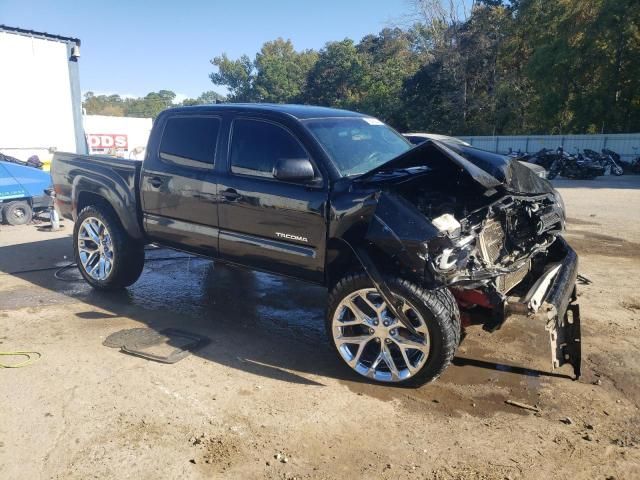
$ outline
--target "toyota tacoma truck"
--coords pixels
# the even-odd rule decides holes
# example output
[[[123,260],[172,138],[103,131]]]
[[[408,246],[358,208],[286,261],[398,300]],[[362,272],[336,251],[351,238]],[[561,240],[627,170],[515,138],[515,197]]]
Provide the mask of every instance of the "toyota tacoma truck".
[[[97,289],[121,289],[134,283],[143,272],[145,243],[154,243],[222,261],[323,285],[329,290],[325,329],[338,355],[350,369],[373,381],[419,386],[438,377],[452,360],[467,324],[475,322],[494,332],[512,315],[524,316],[549,331],[553,369],[569,363],[576,378],[580,375],[580,317],[576,298],[577,256],[561,235],[565,225],[565,208],[560,194],[546,181],[515,160],[471,147],[431,140],[414,147],[397,132],[376,118],[354,112],[311,106],[252,104],[226,104],[167,109],[156,118],[143,161],[56,152],[51,169],[58,210],[75,223],[73,243],[77,265],[85,280]]]

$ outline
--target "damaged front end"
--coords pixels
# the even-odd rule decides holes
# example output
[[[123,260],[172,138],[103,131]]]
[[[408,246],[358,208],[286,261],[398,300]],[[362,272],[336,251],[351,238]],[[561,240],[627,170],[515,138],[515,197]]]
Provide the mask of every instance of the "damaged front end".
[[[543,322],[550,335],[553,368],[557,368],[567,363],[572,365],[576,379],[580,374],[580,316],[576,298],[577,256],[560,235],[565,225],[564,205],[560,196],[549,184],[521,165],[499,156],[471,149],[455,150],[437,142],[429,142],[367,175],[360,181],[379,186],[375,196],[376,205],[364,238],[394,261],[397,268],[430,288],[447,287],[453,292],[464,315],[482,314],[484,327],[491,331],[498,329],[511,314],[524,315]]]

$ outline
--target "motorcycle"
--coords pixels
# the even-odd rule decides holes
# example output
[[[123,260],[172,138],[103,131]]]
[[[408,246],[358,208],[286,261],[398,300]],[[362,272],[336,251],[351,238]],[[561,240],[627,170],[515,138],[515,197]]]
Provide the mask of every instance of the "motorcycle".
[[[558,158],[557,152],[551,149],[544,148],[529,157],[526,161],[539,165],[543,167],[547,170],[549,170],[551,166]]]
[[[555,179],[558,175],[572,179],[594,179],[598,176],[604,175],[604,167],[579,153],[575,156],[565,152],[561,147],[556,150],[556,158],[551,165],[547,177],[549,179]]]
[[[608,149],[602,149],[602,157],[601,166],[605,167],[605,171],[617,176],[621,176],[624,172],[623,167],[617,163],[622,161],[620,155],[613,151]]]

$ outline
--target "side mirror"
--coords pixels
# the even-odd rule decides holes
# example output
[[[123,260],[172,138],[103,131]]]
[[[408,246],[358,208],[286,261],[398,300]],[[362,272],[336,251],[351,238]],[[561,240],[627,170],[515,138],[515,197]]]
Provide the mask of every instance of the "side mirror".
[[[304,183],[313,181],[315,177],[315,174],[313,166],[310,160],[306,158],[285,158],[283,159],[278,159],[275,166],[274,165],[273,174],[274,178],[284,181],[300,183]]]

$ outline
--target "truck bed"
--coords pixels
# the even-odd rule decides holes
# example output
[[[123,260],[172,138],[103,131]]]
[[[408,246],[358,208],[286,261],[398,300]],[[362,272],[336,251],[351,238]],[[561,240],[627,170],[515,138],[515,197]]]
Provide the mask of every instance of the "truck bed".
[[[56,195],[56,204],[61,215],[67,219],[74,220],[77,214],[92,196],[99,196],[108,201],[114,209],[130,235],[135,238],[144,238],[138,216],[138,182],[142,162],[138,161],[99,155],[84,155],[66,152],[56,152],[53,158],[51,170],[51,175]]]

